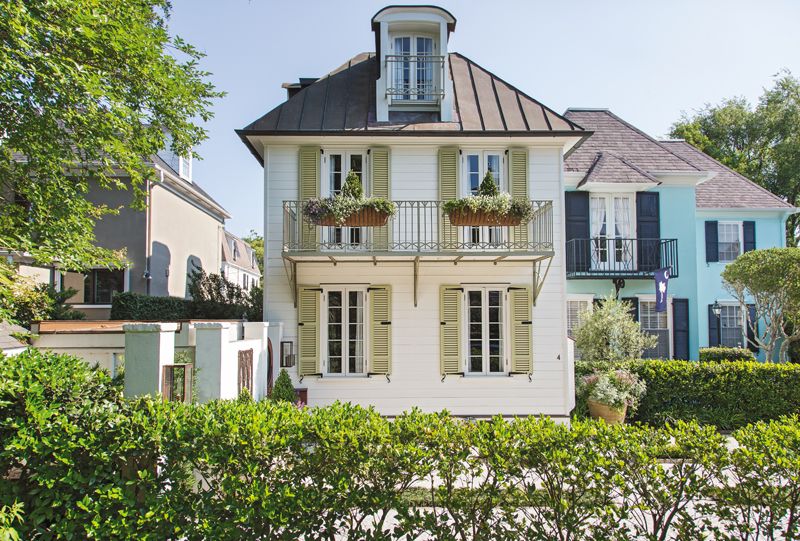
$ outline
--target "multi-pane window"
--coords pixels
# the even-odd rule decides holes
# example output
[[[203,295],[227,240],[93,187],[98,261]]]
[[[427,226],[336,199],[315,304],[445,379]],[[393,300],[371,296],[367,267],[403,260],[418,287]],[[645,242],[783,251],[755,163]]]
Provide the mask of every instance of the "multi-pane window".
[[[643,358],[663,359],[667,359],[671,357],[670,352],[670,336],[668,315],[667,311],[656,312],[656,301],[639,301],[639,320],[642,331],[647,333],[656,337],[658,341],[655,347],[645,350],[643,354]]]
[[[360,152],[331,152],[328,160],[329,168],[328,195],[336,195],[340,193],[344,185],[346,178],[351,171],[355,173],[361,181],[362,189],[366,189],[364,179],[364,154]],[[331,228],[329,241],[338,244],[358,245],[362,243],[362,228],[334,227]]]
[[[718,222],[718,260],[721,262],[729,262],[735,260],[742,252],[742,222]]]
[[[483,152],[470,152],[466,154],[464,168],[466,183],[463,191],[470,195],[477,195],[481,183],[487,172],[491,172],[495,182],[499,187],[501,191],[507,191],[505,185],[503,151],[485,151]],[[469,231],[470,242],[474,244],[485,243],[495,243],[502,242],[503,229],[498,227],[471,227]]]
[[[629,240],[632,236],[633,210],[632,196],[626,194],[592,194],[590,198],[590,226],[593,246],[592,255],[592,269],[603,269],[631,270],[633,262],[633,243]]]
[[[588,299],[583,300],[567,300],[567,333],[570,338],[575,338],[574,332],[585,317],[585,315],[592,309],[592,301]],[[575,359],[580,359],[580,351],[575,347],[574,354]]]
[[[359,289],[328,290],[327,295],[327,368],[328,374],[349,375],[360,375],[366,372],[364,351],[365,319],[364,291]]]
[[[84,278],[84,304],[111,304],[112,296],[115,292],[124,292],[124,270],[93,269],[86,274]]]
[[[434,52],[434,42],[432,38],[417,36],[402,36],[394,38],[394,54],[399,57],[394,61],[392,88],[400,94],[393,97],[398,100],[417,100],[428,101],[435,99],[434,90],[435,86],[434,73],[434,61],[432,57]]]
[[[468,347],[467,372],[478,374],[504,373],[505,369],[505,344],[504,340],[505,326],[504,301],[504,291],[498,289],[481,288],[467,290],[467,335]]]
[[[737,305],[722,305],[719,318],[720,334],[720,345],[730,347],[743,347],[745,343],[744,336],[744,322],[741,307]]]

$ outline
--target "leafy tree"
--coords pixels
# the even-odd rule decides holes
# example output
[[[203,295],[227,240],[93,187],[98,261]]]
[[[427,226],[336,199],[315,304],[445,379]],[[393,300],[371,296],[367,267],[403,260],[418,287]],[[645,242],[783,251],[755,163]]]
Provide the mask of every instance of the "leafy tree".
[[[57,291],[48,284],[37,284],[31,279],[18,275],[10,265],[0,265],[0,320],[12,322],[30,328],[31,321],[42,320],[61,320],[84,319],[85,315],[66,304],[66,300],[75,295],[78,291],[71,288],[61,292]]]
[[[191,311],[193,317],[207,319],[240,319],[244,316],[250,321],[263,321],[263,290],[259,287],[254,287],[248,292],[238,285],[228,280],[223,276],[218,274],[207,274],[201,269],[194,272],[190,278],[189,291],[192,306]]]
[[[631,307],[626,301],[621,301],[611,295],[602,300],[599,306],[595,306],[593,312],[583,314],[580,323],[574,331],[576,347],[581,353],[581,360],[589,362],[612,362],[640,358],[645,350],[654,347],[657,343],[656,337],[642,331],[638,322],[633,319],[630,311]]]
[[[728,99],[717,105],[708,105],[691,115],[684,114],[672,127],[670,136],[683,138],[694,146],[791,203],[800,207],[800,79],[785,71],[778,75],[772,87],[765,90],[754,108],[743,98]],[[787,245],[796,246],[800,240],[800,215],[794,215],[787,220]]]
[[[254,251],[259,269],[263,277],[264,269],[263,267],[264,263],[264,241],[263,236],[258,233],[252,229],[248,235],[242,239],[249,244]]]
[[[285,369],[282,369],[269,396],[270,400],[275,401],[287,401],[293,403],[297,401],[297,396],[289,375]]]
[[[790,247],[751,251],[744,253],[726,267],[722,274],[724,287],[744,306],[749,302],[755,305],[756,321],[747,321],[757,344],[764,349],[767,360],[773,360],[778,347],[778,359],[782,362],[787,361],[789,349],[792,344],[800,340],[800,248]]]
[[[96,220],[117,210],[92,203],[86,198],[91,182],[108,189],[130,189],[134,194],[134,206],[143,207],[146,181],[154,180],[152,168],[147,166],[151,156],[168,147],[178,155],[188,155],[207,135],[198,122],[210,119],[212,99],[222,96],[207,80],[209,74],[199,69],[198,62],[203,55],[190,44],[169,34],[168,23],[171,8],[169,0],[105,0],[11,0],[0,3],[0,239],[0,246],[13,252],[30,254],[37,262],[50,263],[56,259],[67,270],[80,270],[93,265],[118,266],[121,254],[95,246],[93,227]]]

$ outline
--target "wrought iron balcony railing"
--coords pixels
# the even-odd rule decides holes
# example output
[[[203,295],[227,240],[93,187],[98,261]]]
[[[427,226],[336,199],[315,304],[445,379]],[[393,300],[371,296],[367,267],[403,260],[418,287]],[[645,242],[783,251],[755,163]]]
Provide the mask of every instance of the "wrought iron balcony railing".
[[[651,278],[655,271],[661,268],[670,268],[670,276],[678,277],[678,262],[677,239],[641,239],[596,237],[588,239],[572,239],[566,242],[566,269],[567,278]]]
[[[487,227],[453,226],[442,215],[442,201],[394,201],[398,208],[397,214],[390,218],[386,226],[378,227],[334,227],[314,225],[303,215],[303,201],[283,201],[283,252],[288,255],[302,255],[323,254],[332,256],[385,254],[396,255],[428,255],[440,253],[471,254],[490,252],[500,255],[510,254],[553,255],[553,213],[551,201],[532,201],[535,211],[534,217],[529,223],[518,226],[491,226]]]
[[[433,103],[438,102],[444,94],[444,89],[443,85],[444,77],[445,57],[437,55],[386,55],[385,71],[388,76],[386,94],[394,104],[428,102]]]

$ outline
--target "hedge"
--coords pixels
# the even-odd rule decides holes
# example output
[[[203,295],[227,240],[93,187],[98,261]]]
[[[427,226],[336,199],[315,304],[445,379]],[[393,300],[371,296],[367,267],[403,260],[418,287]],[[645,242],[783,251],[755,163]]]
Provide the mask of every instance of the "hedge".
[[[192,318],[192,305],[190,300],[176,297],[166,297],[152,296],[130,292],[116,293],[112,299],[110,319],[115,320],[143,320],[166,321],[188,319]]]
[[[23,539],[216,539],[349,539],[378,540],[427,538],[468,540],[553,539],[728,539],[797,538],[800,509],[800,422],[796,417],[747,426],[733,433],[740,445],[733,450],[715,429],[685,422],[659,429],[644,425],[611,427],[601,422],[577,421],[569,427],[539,418],[467,422],[443,413],[408,412],[388,421],[372,410],[341,403],[309,410],[284,402],[240,400],[216,402],[200,406],[166,403],[156,399],[124,400],[107,375],[72,357],[32,351],[0,360],[0,472],[18,479],[0,481],[0,507],[22,504],[22,516],[10,522]]]
[[[707,362],[664,360],[638,360],[614,364],[633,371],[646,382],[647,389],[638,410],[630,420],[660,426],[671,421],[696,421],[702,424],[711,424],[722,430],[731,430],[754,422],[770,420],[800,412],[800,365],[764,363],[750,361],[720,362]],[[585,363],[576,362],[576,378],[591,372],[591,366]],[[576,410],[580,416],[585,410],[585,405],[580,398]]]
[[[756,357],[752,351],[746,348],[728,347],[709,347],[709,348],[699,348],[699,360],[705,362],[710,362],[745,361],[755,361]]]

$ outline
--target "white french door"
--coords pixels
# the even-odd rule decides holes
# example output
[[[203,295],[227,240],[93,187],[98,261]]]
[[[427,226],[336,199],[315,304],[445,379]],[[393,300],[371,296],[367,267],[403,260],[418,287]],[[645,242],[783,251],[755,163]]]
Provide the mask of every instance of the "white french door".
[[[340,193],[350,171],[354,171],[361,180],[362,189],[366,192],[367,188],[364,181],[365,155],[361,152],[347,152],[333,151],[327,156],[328,174],[328,181],[327,186],[322,186],[328,190],[323,190],[323,196],[332,196]],[[356,249],[362,247],[366,232],[363,228],[353,227],[327,227],[324,233],[325,237],[324,241],[326,245],[339,248]]]
[[[464,173],[465,184],[462,188],[462,192],[466,195],[477,195],[481,183],[487,173],[491,172],[493,177],[501,192],[508,191],[505,184],[504,165],[504,153],[500,151],[485,151],[483,152],[466,152],[464,159]],[[465,242],[476,245],[486,245],[499,244],[505,241],[504,234],[504,229],[500,227],[483,226],[469,228]]]
[[[590,217],[592,261],[592,270],[633,270],[635,258],[635,243],[632,239],[633,207],[633,194],[591,194],[590,199]]]

